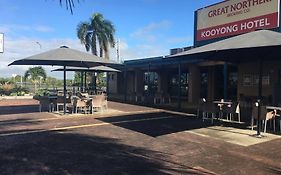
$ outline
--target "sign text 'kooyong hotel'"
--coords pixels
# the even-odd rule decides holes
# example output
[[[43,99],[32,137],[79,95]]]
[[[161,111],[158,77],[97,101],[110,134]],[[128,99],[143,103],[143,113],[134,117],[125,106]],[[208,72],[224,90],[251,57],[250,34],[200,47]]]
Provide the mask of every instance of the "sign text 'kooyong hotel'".
[[[234,35],[240,34],[256,30],[257,29],[270,29],[279,27],[279,0],[229,0],[201,9],[197,10],[197,31],[196,40],[200,41],[217,38]]]

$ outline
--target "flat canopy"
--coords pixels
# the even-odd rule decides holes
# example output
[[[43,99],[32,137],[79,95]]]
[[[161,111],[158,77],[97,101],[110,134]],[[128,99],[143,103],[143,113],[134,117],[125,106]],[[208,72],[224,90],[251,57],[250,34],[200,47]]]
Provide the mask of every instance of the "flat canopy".
[[[270,57],[271,58],[275,58],[279,57],[279,54],[281,46],[281,33],[268,30],[260,30],[240,35],[216,42],[182,52],[175,55],[169,57],[181,57],[183,56],[193,58],[191,57],[195,57],[203,59],[216,60],[236,62],[256,59],[262,56]]]
[[[97,66],[89,68],[77,67],[66,67],[66,69],[64,70],[69,71],[78,71],[93,72],[120,72],[122,71],[106,66]],[[63,67],[58,69],[51,70],[54,71],[64,71]]]
[[[9,65],[48,65],[67,66],[86,67],[88,68],[99,65],[114,65],[119,64],[119,63],[93,55],[66,47],[67,46],[61,46],[63,47],[38,54],[18,60],[17,60],[10,64]]]

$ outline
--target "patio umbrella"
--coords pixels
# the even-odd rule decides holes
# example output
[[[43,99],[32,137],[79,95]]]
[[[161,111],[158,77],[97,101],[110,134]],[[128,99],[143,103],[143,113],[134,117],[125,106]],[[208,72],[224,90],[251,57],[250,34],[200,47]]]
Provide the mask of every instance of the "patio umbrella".
[[[83,72],[120,72],[122,71],[106,66],[96,66],[94,67],[89,68],[81,67],[66,67],[66,71],[80,71],[81,73],[81,84],[80,88],[82,89],[83,85]],[[61,71],[65,70],[62,68],[57,69],[51,70],[54,71]]]
[[[115,65],[120,64],[110,60],[106,59],[93,55],[83,52],[77,50],[71,49],[66,46],[61,46],[60,48],[34,55],[23,59],[17,60],[9,64],[9,66],[12,65],[40,65],[63,66],[64,70],[64,113],[66,113],[66,66],[70,66],[83,67],[89,68],[94,66],[103,65]]]
[[[120,72],[122,71],[106,66],[97,66],[88,68],[82,67],[66,67],[66,71],[77,71],[92,72]],[[61,71],[65,70],[62,68],[57,69],[51,70],[54,71]]]
[[[259,102],[262,96],[262,82],[263,66],[262,68],[263,59],[270,60],[276,60],[280,59],[281,39],[281,35],[280,33],[268,30],[259,30],[226,39],[199,47],[174,55],[173,55],[168,58],[175,57],[184,57],[187,59],[195,58],[199,58],[205,60],[223,61],[232,63],[247,62],[254,61],[258,61],[259,65],[259,76],[258,95]],[[260,108],[258,114],[258,119],[257,136],[260,136]]]

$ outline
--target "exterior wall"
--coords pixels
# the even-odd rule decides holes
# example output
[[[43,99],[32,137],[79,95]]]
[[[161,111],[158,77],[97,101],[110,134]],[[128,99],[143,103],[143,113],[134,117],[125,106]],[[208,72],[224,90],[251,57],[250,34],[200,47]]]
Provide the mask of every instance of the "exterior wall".
[[[134,91],[136,94],[137,95],[142,95],[144,90],[144,72],[141,70],[136,70],[135,75],[135,80],[134,84],[135,83],[134,87]]]
[[[108,93],[110,94],[114,94],[118,93],[117,89],[118,85],[117,82],[118,84],[118,78],[117,73],[108,73]]]
[[[157,72],[158,74],[158,87],[157,92],[160,92],[158,93],[162,92],[163,94],[167,94],[168,92],[168,78],[167,71],[165,71],[162,70]]]
[[[197,103],[200,97],[200,86],[201,88],[200,82],[201,80],[199,67],[195,65],[189,67],[189,81],[188,98],[188,102],[191,103]]]
[[[238,65],[238,97],[240,93],[241,94],[246,95],[244,96],[256,97],[258,93],[258,86],[255,79],[258,78],[258,63],[244,63]],[[268,82],[268,81],[264,79],[263,82],[262,91],[262,95],[263,97],[271,99],[274,94],[274,90],[273,90],[276,85],[278,85],[279,78],[279,72],[281,68],[281,61],[276,61],[274,62],[264,62],[263,65],[263,76],[267,76],[269,78],[269,84],[265,83]],[[246,80],[247,78],[251,80],[249,84]],[[280,91],[281,93],[281,88]]]
[[[135,90],[135,72],[133,71],[128,71],[127,74],[127,83],[126,81],[127,85],[127,90],[126,88],[127,92],[125,92],[129,95],[130,95],[134,94]]]

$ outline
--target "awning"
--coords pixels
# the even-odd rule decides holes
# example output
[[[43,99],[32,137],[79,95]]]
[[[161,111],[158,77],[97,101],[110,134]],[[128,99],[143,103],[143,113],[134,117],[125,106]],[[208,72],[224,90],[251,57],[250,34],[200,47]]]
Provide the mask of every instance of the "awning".
[[[213,60],[223,61],[236,62],[251,61],[257,59],[257,57],[261,57],[266,55],[266,59],[270,58],[273,59],[280,58],[279,54],[281,46],[281,33],[268,30],[260,30],[240,35],[216,42],[199,47],[191,49],[190,50],[173,55],[169,56],[169,58],[186,57],[186,59],[190,59],[195,57],[200,59]]]

